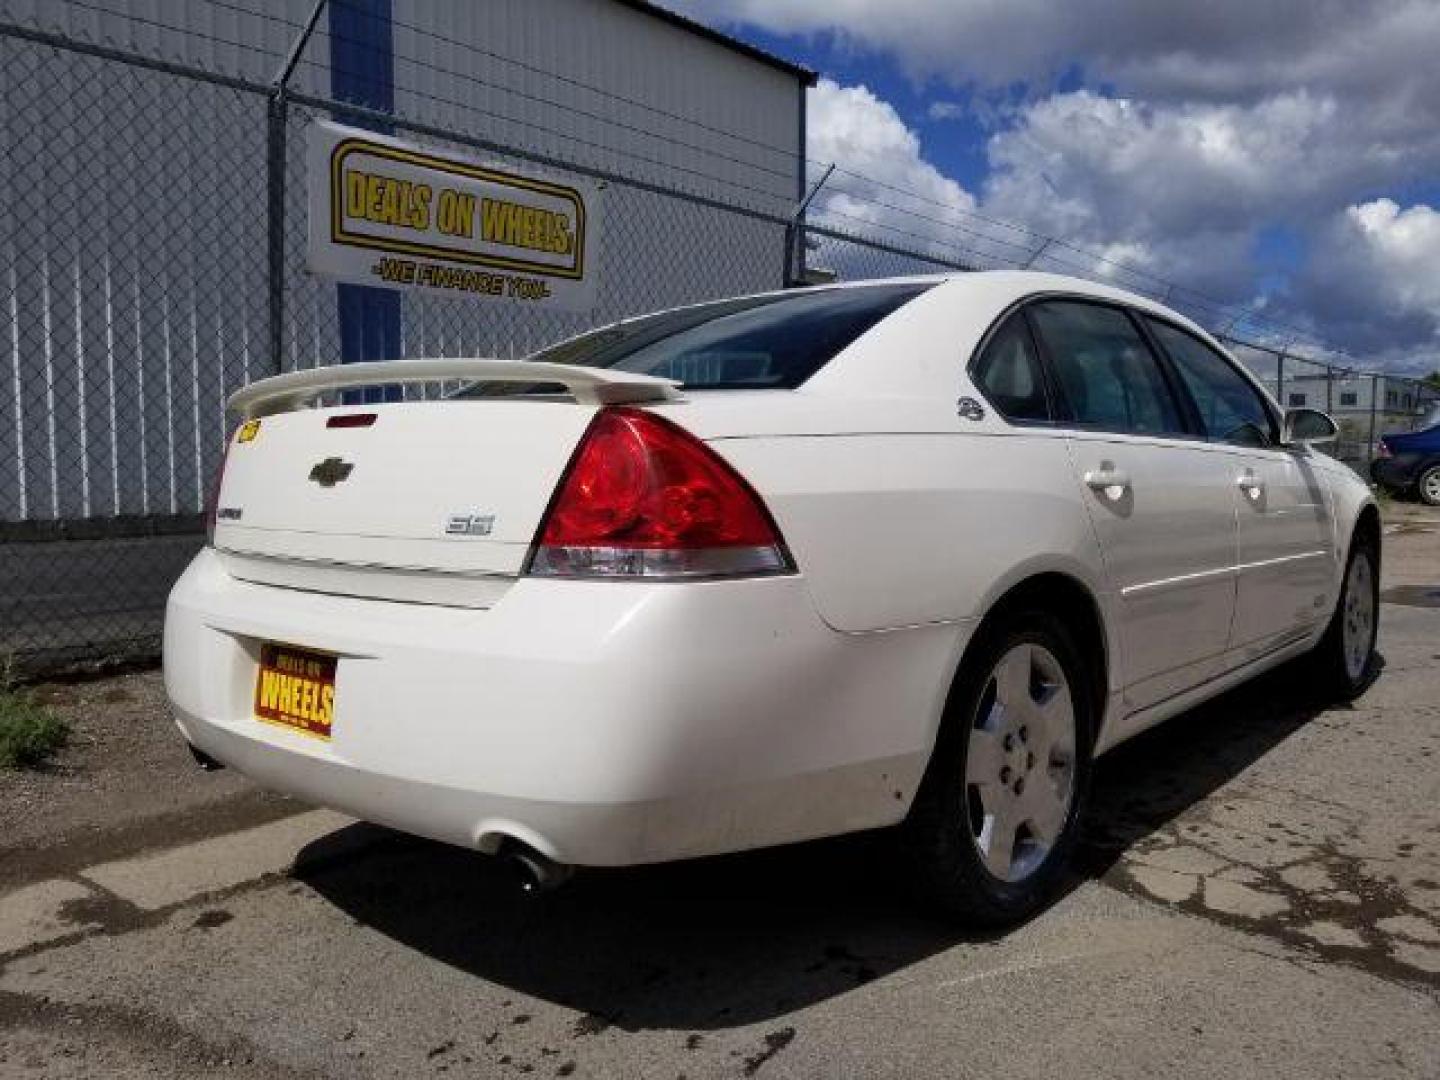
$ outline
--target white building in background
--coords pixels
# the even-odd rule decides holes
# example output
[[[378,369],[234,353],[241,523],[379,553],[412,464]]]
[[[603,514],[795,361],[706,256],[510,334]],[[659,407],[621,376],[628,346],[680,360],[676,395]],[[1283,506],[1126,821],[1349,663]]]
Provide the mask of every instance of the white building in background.
[[[1282,404],[1288,408],[1307,407],[1343,414],[1358,412],[1369,413],[1373,407],[1376,412],[1384,414],[1421,415],[1440,395],[1440,390],[1429,389],[1412,379],[1383,375],[1333,375],[1305,373],[1285,376]],[[1276,388],[1272,378],[1270,382],[1272,391]]]

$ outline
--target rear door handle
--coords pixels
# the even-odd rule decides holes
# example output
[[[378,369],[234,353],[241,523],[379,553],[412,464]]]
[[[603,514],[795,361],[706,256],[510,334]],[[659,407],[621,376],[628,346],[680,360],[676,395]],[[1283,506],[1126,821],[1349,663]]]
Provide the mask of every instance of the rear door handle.
[[[1248,470],[1237,478],[1237,485],[1242,492],[1252,499],[1258,499],[1264,490],[1264,482],[1252,472]]]
[[[1102,493],[1111,500],[1118,500],[1131,485],[1130,477],[1125,471],[1115,468],[1110,462],[1105,462],[1096,470],[1087,471],[1083,477],[1085,484],[1092,489]]]

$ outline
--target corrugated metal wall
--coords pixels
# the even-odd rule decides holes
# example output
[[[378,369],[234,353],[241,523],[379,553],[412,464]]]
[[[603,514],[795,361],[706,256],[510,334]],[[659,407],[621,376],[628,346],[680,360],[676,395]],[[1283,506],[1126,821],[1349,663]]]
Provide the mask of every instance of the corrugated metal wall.
[[[478,4],[457,4],[442,0],[419,0],[394,5],[396,113],[464,131],[482,127],[496,140],[682,190],[774,210],[789,207],[797,194],[800,128],[797,79],[639,11],[604,0],[492,0]]]
[[[14,477],[0,482],[0,517],[12,521],[193,513],[202,503],[215,462],[226,388],[265,371],[265,126],[255,95],[7,37],[0,41],[0,142],[0,238],[7,277],[7,331],[0,339],[0,370],[9,373],[14,394],[0,395],[0,424]]]

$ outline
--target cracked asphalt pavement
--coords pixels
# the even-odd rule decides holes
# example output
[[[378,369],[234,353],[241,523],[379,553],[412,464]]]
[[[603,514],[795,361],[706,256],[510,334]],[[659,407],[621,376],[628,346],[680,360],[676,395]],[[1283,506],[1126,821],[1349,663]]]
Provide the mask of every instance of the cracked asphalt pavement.
[[[53,787],[30,785],[13,845],[0,835],[0,1076],[245,1077],[728,1077],[1151,1076],[1440,1077],[1440,515],[1408,509],[1388,525],[1380,679],[1355,705],[1326,709],[1295,669],[1281,670],[1148,733],[1102,759],[1079,865],[1063,899],[1027,925],[1001,936],[980,936],[918,915],[907,903],[878,835],[679,865],[583,875],[560,891],[532,899],[487,860],[257,793],[228,773],[185,780],[196,792],[154,802],[119,783],[103,787],[56,842],[33,826]],[[159,708],[131,706],[133,724],[169,725]],[[153,702],[155,675],[140,675],[127,692]]]

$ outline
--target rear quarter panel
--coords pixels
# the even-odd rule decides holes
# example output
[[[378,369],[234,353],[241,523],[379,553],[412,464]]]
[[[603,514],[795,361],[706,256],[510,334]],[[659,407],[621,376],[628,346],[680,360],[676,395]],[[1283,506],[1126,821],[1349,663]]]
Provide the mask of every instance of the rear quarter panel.
[[[1064,440],[1045,433],[871,434],[723,439],[711,443],[761,490],[809,586],[820,615],[837,631],[862,632],[978,618],[1010,587],[1033,574],[1059,571],[1077,579],[1106,607],[1103,570],[1095,538],[1072,478]]]

